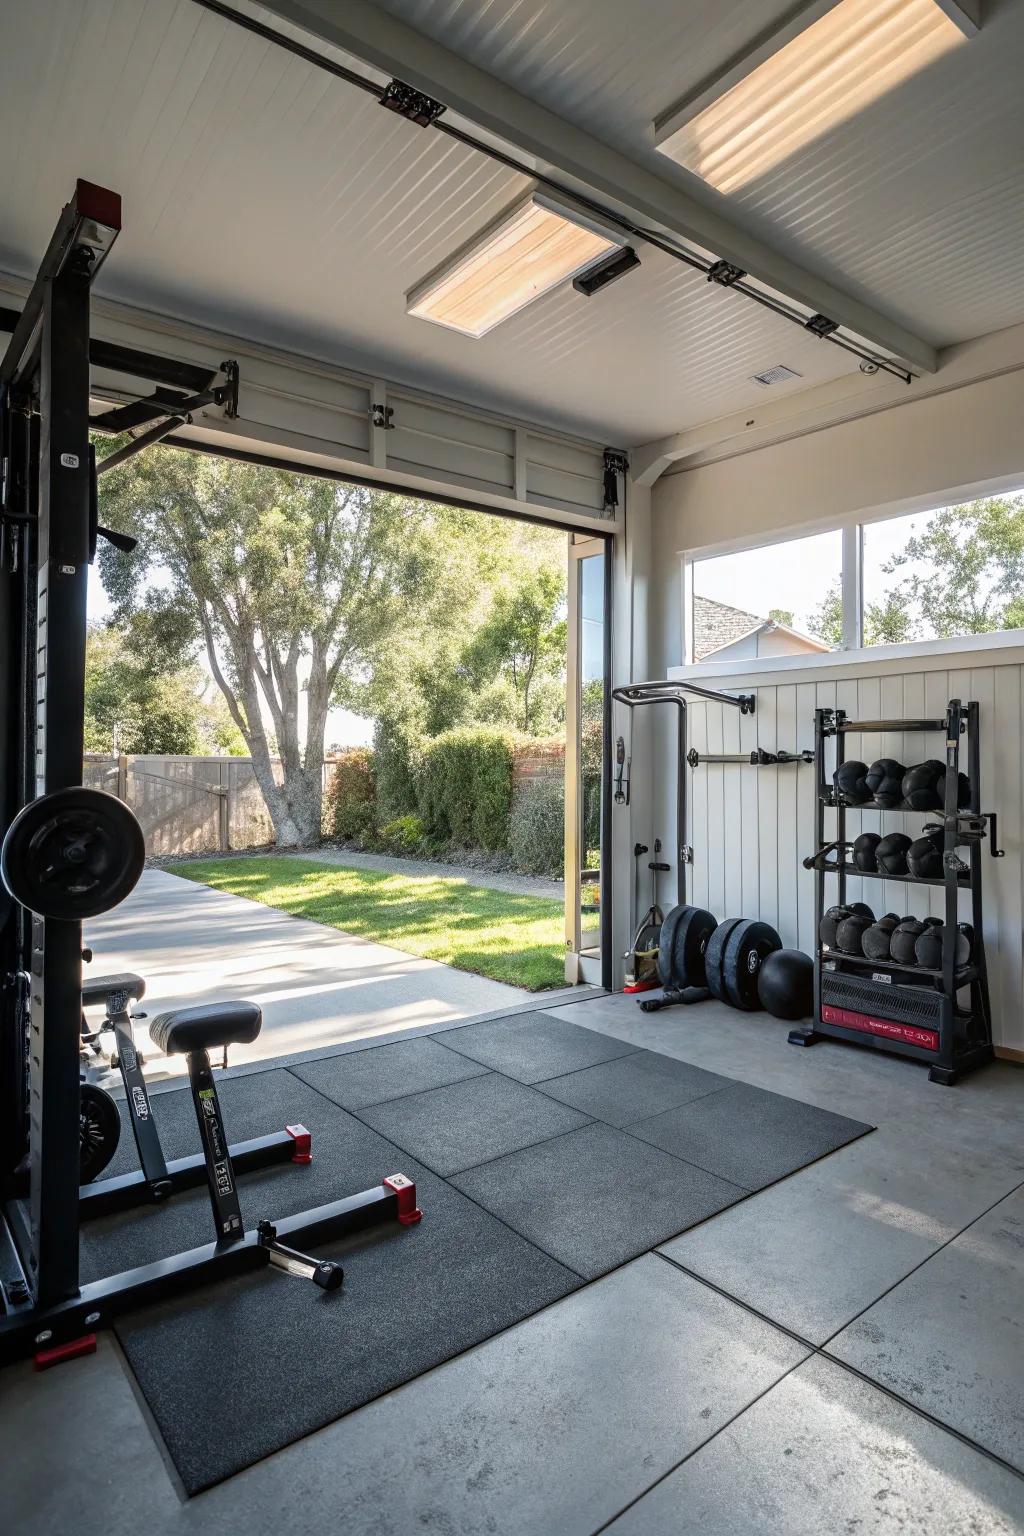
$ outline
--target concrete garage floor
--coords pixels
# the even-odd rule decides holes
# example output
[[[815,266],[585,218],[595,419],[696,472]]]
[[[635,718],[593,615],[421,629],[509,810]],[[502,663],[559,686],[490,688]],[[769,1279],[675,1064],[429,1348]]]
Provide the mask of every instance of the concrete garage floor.
[[[421,1025],[451,1022],[528,1003],[538,995],[357,937],[149,868],[131,895],[115,910],[86,924],[85,938],[95,957],[85,976],[129,970],[144,977],[148,988],[142,1007],[148,1014],[215,998],[254,997],[262,1003],[264,1019],[260,1038],[251,1046],[232,1046],[232,1065],[332,1047],[348,1040],[383,1035]],[[136,1027],[137,1042],[147,1057],[147,1078],[184,1075],[184,1058],[160,1058],[149,1042],[147,1023]]]
[[[22,1365],[0,1374],[0,1498],[8,1531],[106,1536],[203,1532],[260,1536],[294,1526],[358,1536],[480,1536],[643,1536],[902,1532],[946,1536],[1024,1531],[1024,1139],[1021,1135],[1024,1069],[1000,1063],[951,1090],[929,1085],[922,1069],[897,1059],[828,1043],[803,1052],[785,1045],[786,1025],[709,1004],[647,1017],[626,997],[601,997],[550,1009],[571,1021],[878,1125],[876,1131],[189,1502],[181,1499],[115,1343],[104,1335],[97,1355],[38,1376]]]

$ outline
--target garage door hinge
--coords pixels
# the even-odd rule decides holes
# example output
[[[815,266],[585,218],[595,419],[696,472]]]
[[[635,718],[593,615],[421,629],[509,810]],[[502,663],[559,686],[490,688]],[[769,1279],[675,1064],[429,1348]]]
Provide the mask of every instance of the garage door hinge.
[[[820,313],[816,313],[808,318],[804,323],[806,328],[822,340],[831,335],[839,329],[839,323]]]
[[[393,407],[375,402],[372,404],[373,426],[384,430],[393,430],[395,425],[393,419]]]
[[[713,263],[707,272],[707,281],[727,287],[733,286],[747,275],[746,271],[723,259],[719,259]]]
[[[626,473],[629,466],[628,455],[620,451],[605,449],[603,457],[604,481],[604,509],[607,511],[615,509],[619,504],[618,477]]]
[[[421,127],[431,126],[446,110],[444,104],[395,78],[391,80],[378,99],[382,105]]]

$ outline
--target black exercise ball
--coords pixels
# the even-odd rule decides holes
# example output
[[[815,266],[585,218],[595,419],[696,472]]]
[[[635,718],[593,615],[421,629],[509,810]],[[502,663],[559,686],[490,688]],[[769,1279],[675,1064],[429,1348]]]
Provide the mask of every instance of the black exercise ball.
[[[871,800],[871,791],[866,783],[867,765],[854,759],[842,764],[833,775],[837,802],[853,806],[865,804]]]
[[[969,805],[971,797],[971,787],[968,777],[962,772],[958,774],[956,804],[958,809],[963,809]],[[936,785],[936,792],[939,798],[940,807],[945,807],[945,781],[946,777],[945,772],[938,779]]]
[[[855,839],[852,850],[854,863],[857,868],[868,873],[877,873],[876,849],[881,839],[879,834],[871,832],[866,832],[861,834]]]
[[[908,872],[917,879],[935,879],[943,877],[944,828],[938,827],[926,828],[923,835],[912,842],[906,856]]]
[[[860,913],[853,913],[838,924],[836,941],[837,947],[841,952],[849,954],[863,954],[862,944],[864,932],[873,926],[874,918]]]
[[[937,970],[941,968],[944,937],[948,930],[942,924],[926,927],[917,940],[915,946],[915,955],[916,963],[928,969]],[[958,928],[955,932],[955,966],[959,968],[966,964],[970,955],[970,945],[965,935]]]
[[[968,961],[972,960],[974,953],[974,929],[972,924],[968,923],[962,923],[958,925],[959,932],[963,935],[967,942],[968,948]]]
[[[851,915],[851,907],[844,905],[837,905],[829,908],[824,914],[819,925],[819,940],[824,947],[830,949],[836,949],[838,924]]]
[[[904,965],[916,964],[915,948],[917,940],[925,930],[924,924],[915,918],[904,918],[892,933],[890,943],[890,952],[893,962]]]
[[[758,996],[763,1008],[775,1017],[786,1020],[799,1020],[810,1016],[813,1011],[813,963],[810,957],[801,951],[789,949],[779,949],[767,955],[762,961],[758,976]]]
[[[877,960],[889,960],[891,937],[899,922],[898,918],[892,915],[887,915],[863,931],[862,939],[862,951],[866,957]]]
[[[875,802],[884,808],[891,809],[900,805],[902,800],[902,784],[906,771],[905,766],[894,759],[878,759],[870,765],[865,780]]]
[[[945,772],[945,765],[937,760],[929,760],[924,763],[909,768],[902,781],[902,796],[906,808],[926,811],[941,809],[942,803],[937,787]]]
[[[899,876],[907,873],[907,856],[912,840],[904,833],[891,833],[881,839],[876,848],[876,859],[879,872]]]

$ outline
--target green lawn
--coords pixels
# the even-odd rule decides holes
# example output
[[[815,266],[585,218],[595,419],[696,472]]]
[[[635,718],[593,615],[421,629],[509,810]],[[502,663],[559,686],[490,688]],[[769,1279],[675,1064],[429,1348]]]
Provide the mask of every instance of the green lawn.
[[[173,868],[174,874],[397,949],[534,991],[564,985],[564,923],[562,903],[552,899],[500,892],[472,885],[463,879],[402,875],[316,863],[303,859],[272,856],[240,859],[214,859],[184,863]]]

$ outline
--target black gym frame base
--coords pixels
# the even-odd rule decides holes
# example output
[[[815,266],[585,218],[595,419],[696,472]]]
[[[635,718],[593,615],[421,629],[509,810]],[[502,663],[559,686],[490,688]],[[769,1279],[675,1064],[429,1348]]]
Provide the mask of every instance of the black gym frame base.
[[[33,1354],[44,1365],[93,1345],[95,1330],[109,1326],[118,1316],[167,1297],[179,1297],[194,1287],[265,1268],[271,1260],[270,1242],[313,1248],[336,1241],[386,1221],[415,1221],[415,1186],[398,1174],[374,1188],[278,1221],[269,1230],[262,1224],[230,1242],[214,1242],[83,1286],[76,1296],[47,1309],[35,1309],[10,1222],[0,1223],[0,1271],[4,1276],[8,1314],[0,1323],[0,1366]],[[12,1298],[22,1292],[28,1298],[19,1306]]]

